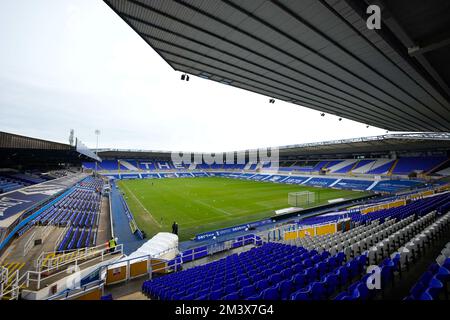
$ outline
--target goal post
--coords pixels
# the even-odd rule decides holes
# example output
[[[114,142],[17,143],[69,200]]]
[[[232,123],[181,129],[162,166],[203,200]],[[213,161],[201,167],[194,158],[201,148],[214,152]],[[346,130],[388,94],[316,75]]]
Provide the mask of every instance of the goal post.
[[[288,204],[291,206],[296,207],[303,206],[311,204],[315,202],[315,192],[303,191],[301,192],[292,192],[288,193]]]

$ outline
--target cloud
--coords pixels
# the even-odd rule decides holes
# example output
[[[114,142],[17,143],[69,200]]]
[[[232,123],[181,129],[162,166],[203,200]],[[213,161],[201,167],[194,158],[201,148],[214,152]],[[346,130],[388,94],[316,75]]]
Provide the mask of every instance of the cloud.
[[[102,131],[99,141],[100,147],[135,149],[205,151],[223,151],[292,144],[383,133],[382,129],[372,128],[366,129],[364,125],[345,119],[340,123],[335,116],[320,117],[319,112],[280,101],[270,105],[267,97],[240,89],[195,77],[188,82],[179,80],[180,76],[127,25],[101,1],[81,0],[42,1],[29,1],[26,6],[19,1],[8,2],[8,10],[0,12],[0,35],[5,42],[1,46],[9,49],[0,52],[0,125],[2,130],[66,142],[70,129],[74,129],[77,136],[90,147],[95,147],[95,128]],[[16,15],[23,15],[25,10],[34,14],[28,19],[11,19]]]

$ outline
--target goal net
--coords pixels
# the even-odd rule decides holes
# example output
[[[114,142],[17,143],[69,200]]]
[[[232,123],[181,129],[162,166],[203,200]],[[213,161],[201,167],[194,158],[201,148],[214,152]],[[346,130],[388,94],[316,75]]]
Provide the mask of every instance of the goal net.
[[[288,194],[288,203],[290,206],[297,207],[308,205],[315,202],[315,192],[304,191],[302,192],[292,192]]]

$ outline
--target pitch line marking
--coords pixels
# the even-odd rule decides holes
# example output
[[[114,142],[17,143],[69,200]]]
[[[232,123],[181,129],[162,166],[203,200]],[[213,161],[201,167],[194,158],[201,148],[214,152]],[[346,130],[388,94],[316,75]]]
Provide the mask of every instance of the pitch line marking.
[[[150,217],[156,224],[159,228],[162,228],[162,225],[157,222],[157,221],[152,215],[145,207],[132,191],[124,184],[122,184],[134,198],[138,203],[144,210],[144,211],[148,213]]]
[[[212,209],[223,213],[229,216],[230,216],[232,215],[233,214],[224,210],[213,206],[206,203],[206,202],[199,200],[192,200],[192,201],[200,204]]]

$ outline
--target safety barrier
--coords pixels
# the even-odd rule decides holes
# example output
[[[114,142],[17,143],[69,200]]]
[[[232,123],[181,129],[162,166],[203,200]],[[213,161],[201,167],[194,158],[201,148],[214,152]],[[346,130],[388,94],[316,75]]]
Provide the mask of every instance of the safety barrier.
[[[23,249],[22,257],[23,256],[29,255],[28,254],[34,246],[37,234],[37,231],[34,231],[30,237],[25,243]]]
[[[181,270],[183,264],[195,260],[218,253],[220,251],[232,249],[249,244],[258,245],[262,244],[262,239],[258,236],[253,234],[227,241],[207,246],[203,246],[187,250],[173,259],[167,260],[160,258],[165,254],[174,249],[171,248],[157,255],[145,255],[138,257],[131,258],[112,263],[103,267],[105,275],[105,284],[108,285],[124,282],[138,277],[147,276],[150,280],[154,274],[165,274]]]
[[[100,300],[100,298],[104,292],[104,282],[100,280],[92,282],[79,288],[69,290],[69,289],[48,298],[46,300]]]
[[[89,267],[107,261],[108,259],[123,255],[123,247],[120,243],[113,251],[106,247],[100,251],[88,253],[85,255],[77,256],[73,259],[69,259],[61,263],[55,262],[50,268],[34,271],[28,271],[21,277],[17,281],[19,288],[26,288],[31,291],[38,291],[43,288],[50,285],[56,281],[66,277],[68,269],[77,269],[81,270],[85,267]],[[85,248],[89,250],[93,248]]]
[[[338,225],[344,221],[339,221],[334,223],[330,223],[310,226],[305,227],[290,231],[291,230],[284,231],[278,239],[272,239],[275,240],[291,240],[299,238],[302,238],[306,236],[312,236],[310,237],[328,234],[333,234],[338,232]]]
[[[102,257],[103,262],[103,256],[110,252],[109,244],[103,244],[95,247],[87,247],[80,249],[76,250],[72,250],[49,252],[43,252],[38,258],[36,262],[36,270],[39,272],[50,272],[59,269],[64,266],[70,264],[75,263],[75,265],[80,264],[79,261],[88,260],[97,257]],[[124,245],[120,244],[115,247],[115,252],[119,252],[123,254],[123,246]]]
[[[109,207],[109,216],[111,232],[111,237],[114,238],[115,238],[114,227],[112,212],[112,197],[111,199],[112,190],[113,186],[110,184],[111,191],[108,195]]]
[[[361,210],[361,214],[366,214],[384,209],[388,209],[401,206],[406,205],[406,200],[404,199],[400,199],[402,200],[398,200],[390,202],[377,205],[365,208]]]
[[[0,294],[0,300],[14,300],[18,299],[20,286],[19,283],[20,280],[19,275],[19,269],[10,274],[7,268],[2,267],[1,271]]]

